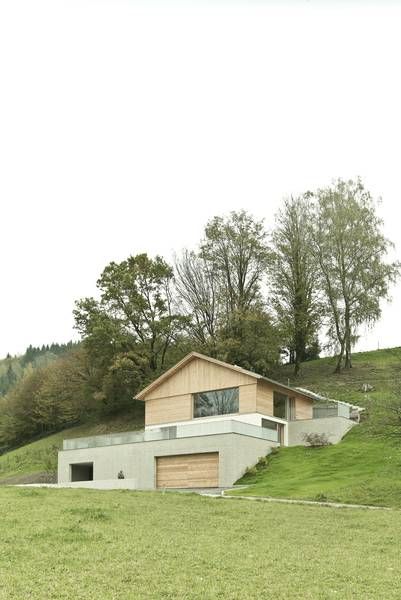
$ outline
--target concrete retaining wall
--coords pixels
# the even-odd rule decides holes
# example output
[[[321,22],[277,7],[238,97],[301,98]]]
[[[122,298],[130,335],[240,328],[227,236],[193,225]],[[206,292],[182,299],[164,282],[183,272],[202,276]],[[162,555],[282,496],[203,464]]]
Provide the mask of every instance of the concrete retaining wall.
[[[269,453],[276,444],[269,441],[238,434],[230,433],[226,434],[144,442],[75,450],[67,450],[59,452],[58,463],[58,480],[60,484],[68,483],[73,487],[82,487],[82,482],[75,484],[70,484],[70,465],[74,463],[93,462],[94,471],[93,476],[95,481],[107,481],[108,490],[111,481],[115,481],[115,487],[124,487],[124,481],[130,480],[132,489],[155,489],[155,475],[156,457],[203,452],[219,452],[219,487],[229,487],[243,475],[247,467],[253,466],[259,458]],[[120,470],[124,472],[125,480],[118,480],[117,475]]]
[[[337,444],[343,437],[356,423],[346,418],[336,416],[338,417],[331,417],[308,420],[289,421],[288,426],[288,446],[305,445],[304,434],[312,433],[325,434],[331,444]]]

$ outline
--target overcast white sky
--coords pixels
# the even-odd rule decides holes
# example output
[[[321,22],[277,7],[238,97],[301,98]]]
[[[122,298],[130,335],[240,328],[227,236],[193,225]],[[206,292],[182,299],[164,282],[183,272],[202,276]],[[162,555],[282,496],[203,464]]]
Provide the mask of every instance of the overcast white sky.
[[[370,191],[384,199],[380,209],[388,236],[396,243],[401,256],[400,213],[401,186],[400,167],[401,121],[401,7],[395,3],[295,2],[140,3],[126,0],[0,0],[0,153],[1,243],[0,355],[22,353],[26,346],[75,339],[72,316],[73,300],[96,293],[95,282],[106,263],[143,251],[171,258],[173,251],[196,244],[209,217],[244,207],[270,225],[282,197],[329,183],[333,177],[362,177]],[[393,302],[372,332],[364,332],[358,347],[362,349],[401,345],[401,286],[393,290]]]

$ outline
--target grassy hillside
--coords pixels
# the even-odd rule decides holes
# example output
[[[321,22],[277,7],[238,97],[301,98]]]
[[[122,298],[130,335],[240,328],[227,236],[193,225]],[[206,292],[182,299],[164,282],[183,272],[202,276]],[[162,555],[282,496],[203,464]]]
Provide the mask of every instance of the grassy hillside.
[[[260,464],[239,482],[252,485],[238,494],[326,500],[401,507],[401,441],[372,436],[369,420],[356,427],[336,446],[315,449],[302,447],[282,448],[264,464]],[[355,354],[354,367],[350,372],[333,375],[334,359],[321,359],[305,363],[300,377],[296,384],[324,394],[335,399],[348,401],[362,406],[389,396],[401,378],[401,347],[373,352]],[[282,381],[287,381],[291,374],[289,367],[285,367],[278,375]],[[369,394],[363,393],[360,388],[364,382],[375,387]]]
[[[129,431],[142,428],[144,423],[143,408],[140,403],[135,403],[133,411],[106,420],[88,423],[67,429],[33,442],[0,456],[0,484],[15,483],[26,483],[55,480],[55,475],[57,468],[57,452],[62,446],[63,439],[124,431]]]
[[[265,598],[311,600],[351,599],[356,600],[398,599],[401,562],[398,542],[401,536],[401,512],[396,512],[275,505],[237,500],[212,499],[189,494],[114,491],[1,488],[0,493],[0,599],[65,600],[153,599],[178,600],[232,600]]]
[[[293,378],[293,366],[284,366],[275,374],[275,378],[281,382],[295,386],[302,386],[336,399],[358,404],[363,406],[367,399],[379,399],[390,393],[394,386],[395,381],[401,381],[401,347],[354,354],[353,359],[353,368],[340,374],[333,374],[336,362],[335,358],[323,358],[303,363],[299,378]],[[367,395],[360,390],[362,383],[370,383],[375,389]]]

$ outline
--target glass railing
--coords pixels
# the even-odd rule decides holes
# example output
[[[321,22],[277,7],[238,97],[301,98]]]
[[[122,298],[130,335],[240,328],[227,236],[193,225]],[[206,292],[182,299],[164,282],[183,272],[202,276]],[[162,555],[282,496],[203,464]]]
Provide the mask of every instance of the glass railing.
[[[340,416],[349,419],[351,418],[351,406],[342,402],[334,403],[326,403],[318,404],[313,407],[313,419],[321,418],[334,417]]]
[[[63,450],[81,449],[114,445],[133,443],[141,442],[145,441],[144,436],[144,431],[140,431],[136,432],[128,432],[112,434],[107,434],[95,436],[70,439],[63,440]]]
[[[230,419],[231,420],[213,421],[205,423],[185,424],[177,426],[169,426],[137,432],[130,432],[69,439],[63,441],[63,450],[69,450],[91,448],[134,443],[191,437],[213,435],[229,433],[235,433],[266,440],[274,442],[278,442],[278,432],[273,430]]]

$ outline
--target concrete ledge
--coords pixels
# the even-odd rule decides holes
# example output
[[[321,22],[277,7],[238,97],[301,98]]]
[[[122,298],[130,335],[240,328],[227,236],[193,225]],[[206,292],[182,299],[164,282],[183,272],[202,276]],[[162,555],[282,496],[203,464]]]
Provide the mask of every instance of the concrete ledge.
[[[95,480],[91,481],[69,482],[64,482],[57,485],[58,488],[76,488],[97,489],[101,490],[128,489],[137,489],[137,479],[109,479],[107,480]]]

